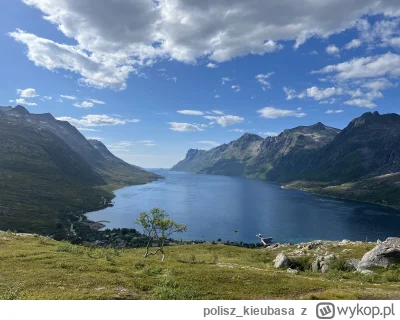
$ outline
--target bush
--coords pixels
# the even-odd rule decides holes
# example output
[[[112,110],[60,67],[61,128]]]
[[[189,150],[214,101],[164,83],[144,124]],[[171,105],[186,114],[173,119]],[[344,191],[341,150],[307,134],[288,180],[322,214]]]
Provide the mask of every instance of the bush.
[[[330,261],[329,264],[331,270],[334,270],[346,272],[350,272],[351,270],[351,268],[348,262],[344,258],[340,257],[336,257]]]
[[[23,292],[23,288],[22,285],[9,285],[11,286],[7,286],[6,291],[4,294],[0,295],[0,300],[16,300],[21,299],[27,295]]]
[[[291,263],[290,268],[299,270],[300,271],[306,271],[311,270],[312,263],[312,259],[314,258],[308,257],[300,257],[291,261]]]

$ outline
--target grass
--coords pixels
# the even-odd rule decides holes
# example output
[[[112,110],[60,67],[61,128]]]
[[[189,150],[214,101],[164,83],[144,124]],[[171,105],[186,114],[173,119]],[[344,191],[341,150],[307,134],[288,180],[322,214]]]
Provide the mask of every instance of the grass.
[[[385,270],[376,270],[375,276],[337,270],[323,274],[313,273],[305,269],[297,275],[288,274],[286,270],[274,269],[272,261],[282,249],[248,249],[230,246],[209,244],[172,246],[166,248],[166,260],[162,263],[159,256],[143,258],[144,248],[119,250],[103,248],[88,248],[37,236],[9,233],[0,233],[0,299],[7,299],[371,299],[400,298],[400,270],[395,265]],[[341,252],[345,247],[353,250],[344,254],[358,259],[374,245],[363,243],[356,246],[332,247],[332,252]],[[283,250],[291,250],[295,247]]]

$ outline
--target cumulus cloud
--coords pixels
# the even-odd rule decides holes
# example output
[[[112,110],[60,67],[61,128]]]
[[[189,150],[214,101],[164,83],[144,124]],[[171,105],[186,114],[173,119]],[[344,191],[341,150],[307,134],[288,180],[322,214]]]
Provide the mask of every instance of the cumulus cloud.
[[[349,105],[361,107],[370,108],[375,108],[376,106],[376,104],[369,100],[365,99],[351,99],[353,100],[349,100],[345,102],[344,103],[344,104]]]
[[[340,50],[337,46],[333,45],[330,45],[326,47],[326,51],[329,55],[333,55],[338,56],[340,51]]]
[[[94,103],[89,101],[84,101],[82,102],[77,102],[72,105],[79,108],[89,108],[93,107]]]
[[[320,70],[312,72],[314,73],[329,74],[335,73],[335,79],[342,80],[379,77],[387,75],[388,76],[400,76],[400,55],[389,52],[385,54],[352,59],[352,60],[334,65],[329,65]]]
[[[238,116],[228,115],[225,115],[221,116],[204,116],[204,118],[210,120],[214,121],[223,127],[224,127],[241,123],[244,121],[244,118]]]
[[[202,125],[186,123],[172,122],[168,122],[168,123],[170,126],[170,130],[178,132],[187,132],[204,131],[204,129],[200,126]]]
[[[360,47],[362,43],[361,40],[357,39],[354,39],[348,43],[344,46],[344,49],[348,50]]]
[[[66,116],[62,117],[58,117],[57,120],[66,121],[70,122],[72,125],[76,126],[89,127],[108,126],[119,125],[123,125],[129,122],[134,123],[141,121],[137,119],[128,119],[114,118],[104,114],[102,115],[88,115],[84,116],[80,119],[78,119]]]
[[[198,116],[204,115],[204,112],[196,110],[178,110],[177,112],[181,114],[187,115],[191,115]]]
[[[28,89],[19,89],[17,90],[17,94],[20,95],[21,98],[33,98],[38,96],[35,89],[31,88],[26,88]]]
[[[329,114],[335,114],[342,113],[345,111],[338,109],[340,110],[328,110],[324,113]]]
[[[26,101],[26,100],[22,98],[19,98],[15,100],[16,103],[20,105],[35,106],[37,106],[37,103]],[[9,102],[14,102],[14,100],[13,100]]]
[[[292,110],[279,109],[274,107],[265,107],[257,111],[259,113],[261,117],[270,119],[274,119],[284,117],[302,117],[306,116],[306,113]]]
[[[232,85],[231,87],[233,91],[238,92],[241,90],[241,89],[239,85]]]
[[[13,38],[27,46],[28,58],[37,65],[52,70],[64,69],[77,73],[81,78],[81,83],[102,88],[107,87],[119,90],[124,89],[130,72],[137,72],[140,67],[153,64],[158,59],[166,58],[184,62],[195,63],[198,58],[206,56],[210,61],[221,62],[249,54],[261,55],[278,51],[284,47],[279,41],[295,40],[295,49],[312,37],[326,37],[354,26],[359,18],[367,14],[380,14],[398,16],[400,11],[399,1],[363,0],[329,0],[317,5],[315,1],[304,1],[292,0],[276,2],[253,0],[190,1],[182,0],[136,0],[102,1],[100,6],[97,0],[76,1],[68,0],[23,0],[25,4],[38,8],[43,14],[45,19],[52,23],[67,37],[76,41],[76,45],[69,45],[55,42],[20,30],[10,33]]]
[[[211,62],[207,64],[206,67],[209,68],[216,68],[219,66],[217,64],[213,63],[211,63]]]

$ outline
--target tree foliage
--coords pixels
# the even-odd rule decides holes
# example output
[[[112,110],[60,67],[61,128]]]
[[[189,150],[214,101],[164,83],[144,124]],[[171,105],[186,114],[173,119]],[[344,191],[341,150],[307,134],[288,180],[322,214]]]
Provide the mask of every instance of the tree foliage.
[[[141,212],[139,216],[136,221],[137,224],[141,225],[143,229],[143,233],[148,237],[148,241],[146,247],[146,252],[144,256],[145,258],[152,255],[156,255],[160,251],[162,254],[162,262],[165,258],[164,246],[167,239],[174,233],[182,232],[186,232],[187,226],[183,224],[179,224],[170,219],[167,213],[163,210],[159,208],[152,208],[149,213],[145,212]],[[153,243],[157,243],[158,246],[156,250],[152,252],[148,252]]]

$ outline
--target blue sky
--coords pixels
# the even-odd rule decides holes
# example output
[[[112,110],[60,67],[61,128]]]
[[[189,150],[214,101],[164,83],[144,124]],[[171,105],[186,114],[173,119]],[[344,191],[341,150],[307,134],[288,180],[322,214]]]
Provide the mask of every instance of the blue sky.
[[[272,4],[257,0],[239,1],[200,2],[185,0],[138,1],[74,0],[18,0],[2,2],[0,13],[0,42],[1,52],[0,105],[22,104],[32,113],[48,112],[77,126],[85,136],[99,138],[118,156],[131,163],[145,167],[170,167],[184,157],[189,148],[205,149],[237,139],[246,131],[265,137],[299,125],[310,125],[320,121],[329,126],[343,128],[354,118],[368,111],[399,112],[400,42],[400,3],[396,1],[361,0],[345,1],[290,0]]]

